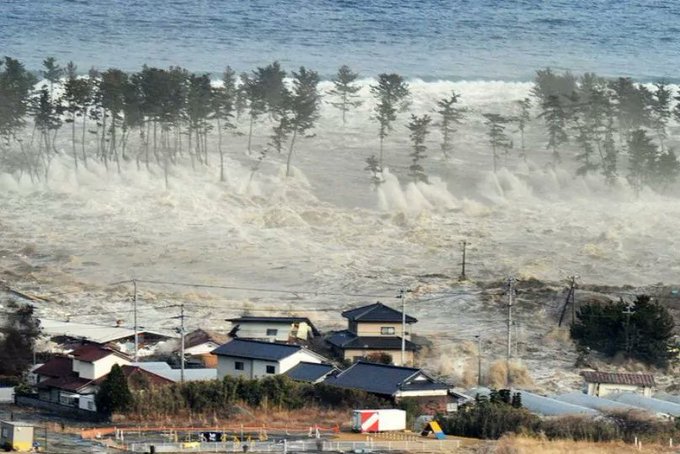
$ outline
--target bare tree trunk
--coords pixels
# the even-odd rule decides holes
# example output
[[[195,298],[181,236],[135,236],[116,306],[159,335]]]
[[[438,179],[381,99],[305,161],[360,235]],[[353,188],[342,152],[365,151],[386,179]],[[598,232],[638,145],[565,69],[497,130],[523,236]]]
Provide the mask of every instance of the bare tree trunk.
[[[222,147],[222,142],[221,123],[219,117],[217,119],[218,145],[218,150],[220,158],[220,181],[225,182],[224,161],[224,155]]]
[[[248,140],[247,150],[249,155],[251,152],[251,146],[253,129],[254,121],[254,117],[252,114],[250,117],[249,131]]]
[[[290,177],[290,168],[292,157],[295,142],[297,133],[297,128],[295,128],[293,132],[293,134],[290,145],[287,159],[286,170],[286,177]]]
[[[86,140],[86,135],[87,129],[86,125],[87,115],[87,110],[86,108],[83,112],[82,138],[82,157],[84,166],[87,167],[86,146],[85,144]]]
[[[76,142],[75,121],[75,113],[72,113],[72,150],[74,160],[74,164],[76,173],[77,173],[78,167],[78,158],[76,148]]]

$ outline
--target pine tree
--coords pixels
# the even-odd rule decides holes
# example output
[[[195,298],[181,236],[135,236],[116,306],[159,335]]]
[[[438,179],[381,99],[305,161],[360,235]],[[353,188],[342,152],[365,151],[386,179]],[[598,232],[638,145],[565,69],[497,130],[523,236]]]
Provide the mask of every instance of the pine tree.
[[[665,151],[665,141],[667,138],[667,125],[672,115],[670,106],[672,95],[671,91],[664,82],[655,83],[655,91],[653,92],[653,96],[651,110],[651,126],[656,132],[662,151]]]
[[[286,176],[290,176],[290,167],[294,146],[298,135],[303,135],[309,130],[313,128],[319,117],[319,113],[320,95],[318,90],[319,76],[317,72],[301,67],[298,72],[293,72],[293,85],[288,102],[290,117],[289,125],[292,132],[292,136],[290,144],[286,166]]]
[[[346,125],[346,114],[351,110],[360,106],[362,102],[359,98],[358,92],[362,88],[355,83],[359,76],[358,73],[353,72],[346,64],[339,68],[338,72],[333,80],[334,88],[329,91],[330,96],[338,99],[338,101],[330,102],[331,105],[341,110],[343,125]]]
[[[544,119],[548,134],[548,140],[547,147],[552,150],[553,162],[558,163],[561,159],[559,149],[560,145],[568,141],[568,137],[566,133],[566,122],[568,117],[566,113],[560,97],[557,95],[549,95],[542,105],[542,112],[538,117]]]
[[[109,150],[104,149],[102,157],[106,166],[110,157],[115,159],[119,174],[121,170],[118,146],[118,128],[122,126],[123,119],[122,115],[125,105],[125,94],[128,82],[128,75],[120,69],[112,68],[101,74],[101,80],[99,88],[101,93],[101,105],[103,109],[105,118],[110,118],[109,128],[103,132],[109,137]]]
[[[502,150],[506,152],[512,148],[512,143],[506,133],[505,130],[507,124],[510,120],[502,115],[493,113],[486,113],[482,115],[486,119],[485,123],[488,128],[488,132],[489,142],[492,148],[493,168],[494,174],[497,170],[499,156],[499,151]]]
[[[233,123],[234,113],[237,95],[236,78],[236,73],[228,66],[223,73],[223,83],[222,87],[213,87],[211,95],[212,107],[212,117],[217,121],[218,143],[218,150],[220,157],[220,181],[225,181],[224,160],[224,154],[222,144],[222,129],[234,129],[235,125]]]
[[[61,126],[60,114],[53,103],[51,102],[49,92],[46,86],[42,86],[34,100],[33,113],[33,118],[36,129],[41,134],[38,143],[38,160],[43,171],[45,179],[47,179],[51,162],[57,151],[53,147],[53,143],[51,139],[51,134]],[[33,172],[37,178],[38,166],[34,164]]]
[[[95,396],[95,402],[98,412],[110,415],[116,412],[120,412],[124,413],[130,409],[135,402],[122,369],[119,365],[115,364],[100,386],[98,391]]]
[[[431,118],[428,114],[419,117],[415,115],[411,115],[411,119],[407,127],[410,132],[409,136],[412,142],[413,150],[411,154],[412,162],[409,168],[409,176],[416,182],[423,182],[428,183],[428,177],[421,163],[426,156],[425,154],[427,150],[425,143],[426,138],[429,133],[429,126],[431,122]]]
[[[375,118],[379,124],[380,151],[379,158],[379,163],[381,170],[384,168],[383,150],[384,140],[392,129],[392,123],[396,120],[398,112],[406,109],[408,105],[408,100],[410,93],[408,85],[400,75],[396,74],[383,74],[378,75],[378,84],[370,87],[370,89],[377,101],[375,108]]]
[[[20,130],[24,128],[26,120],[26,115],[30,108],[31,104],[31,93],[37,81],[35,77],[25,69],[24,65],[18,61],[9,57],[5,57],[4,60],[0,60],[0,136],[7,147],[12,140],[20,140],[19,135]]]
[[[370,172],[371,176],[371,181],[375,188],[384,182],[382,175],[382,171],[378,159],[374,154],[370,156],[365,160],[367,166],[363,169]]]
[[[673,150],[671,149],[661,152],[657,159],[656,172],[656,181],[657,185],[661,190],[665,190],[667,187],[676,182],[680,173],[680,162],[677,156]]]
[[[64,70],[61,66],[56,63],[56,59],[53,57],[47,57],[43,62],[43,66],[44,70],[42,72],[43,77],[49,82],[49,95],[51,100],[54,100],[54,85],[59,82],[64,74]]]
[[[606,181],[609,185],[613,185],[616,181],[617,175],[617,171],[618,151],[614,137],[615,132],[613,115],[609,114],[603,136],[602,149],[602,154],[603,154],[601,171]]]
[[[461,124],[465,110],[464,108],[456,107],[460,96],[453,91],[450,96],[437,101],[437,108],[436,112],[440,115],[440,120],[439,125],[442,136],[441,150],[445,158],[448,158],[450,153],[453,153],[453,136],[457,131],[456,126]]]
[[[207,149],[205,145],[205,141],[209,127],[208,120],[211,108],[211,97],[212,89],[210,79],[208,74],[199,75],[190,74],[188,84],[188,90],[186,100],[186,114],[188,119],[190,131],[194,133],[196,146],[195,155],[200,162],[208,165],[207,154]]]
[[[64,85],[64,92],[62,100],[65,105],[65,109],[71,116],[64,121],[71,124],[71,129],[72,135],[71,139],[72,143],[72,151],[75,169],[78,170],[78,153],[76,149],[76,118],[83,118],[83,133],[85,129],[85,121],[86,111],[90,96],[90,84],[88,80],[77,77],[77,69],[73,62],[69,62],[67,66],[67,78]],[[84,151],[84,142],[83,144],[83,162],[86,166],[86,159]]]
[[[635,190],[637,194],[640,192],[643,186],[648,185],[652,182],[657,165],[658,149],[644,130],[638,129],[631,132],[628,142],[629,166],[628,181]]]
[[[247,149],[248,153],[251,153],[252,138],[254,123],[259,117],[265,113],[266,109],[266,105],[258,80],[253,76],[245,73],[241,75],[241,91],[243,94],[243,99],[247,100],[249,116],[249,128]]]

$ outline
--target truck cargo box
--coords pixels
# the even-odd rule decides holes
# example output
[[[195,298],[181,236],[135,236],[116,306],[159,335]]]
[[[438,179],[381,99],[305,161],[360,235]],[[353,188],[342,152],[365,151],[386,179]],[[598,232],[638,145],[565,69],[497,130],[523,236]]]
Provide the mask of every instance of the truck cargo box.
[[[356,432],[366,433],[375,432],[402,431],[406,429],[406,411],[397,409],[380,409],[378,410],[354,410],[352,420],[352,430]]]

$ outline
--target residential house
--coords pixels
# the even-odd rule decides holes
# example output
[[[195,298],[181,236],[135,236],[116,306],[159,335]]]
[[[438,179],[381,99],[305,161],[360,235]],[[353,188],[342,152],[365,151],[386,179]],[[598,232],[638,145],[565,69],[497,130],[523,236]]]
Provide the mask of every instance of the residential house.
[[[259,378],[271,375],[282,374],[302,362],[319,363],[325,362],[325,358],[299,345],[277,343],[262,341],[246,340],[237,338],[217,348],[213,353],[218,357],[217,374],[219,380],[226,376],[241,377],[252,379]]]
[[[89,344],[76,349],[68,356],[59,356],[52,359],[33,371],[37,378],[38,395],[41,400],[87,410],[95,411],[94,396],[98,388],[98,380],[106,376],[110,371],[114,364],[122,366],[131,364],[130,358],[124,354],[113,349],[99,345]]]
[[[243,316],[238,318],[226,319],[234,325],[230,332],[231,336],[235,338],[278,342],[295,343],[306,342],[320,334],[308,317],[281,316],[270,317],[264,316]]]
[[[13,421],[0,421],[0,450],[3,447],[10,447],[9,451],[28,452],[33,449],[34,437],[34,428],[32,424],[23,422]]]
[[[415,400],[420,406],[423,412],[432,414],[456,411],[459,397],[451,390],[452,386],[434,379],[418,368],[405,367],[358,361],[350,367],[336,375],[329,377],[324,383],[338,387],[359,390],[392,400],[396,403],[406,398]]]
[[[348,320],[348,329],[333,333],[327,340],[336,355],[341,358],[355,362],[373,355],[384,353],[390,356],[395,365],[406,365],[413,364],[414,356],[417,346],[411,341],[410,326],[418,321],[413,317],[406,314],[405,321],[404,359],[402,364],[401,352],[402,348],[402,313],[379,302],[374,304],[346,311],[341,314]]]
[[[587,389],[587,394],[602,397],[615,393],[630,392],[640,394],[646,397],[651,397],[655,386],[654,375],[646,373],[614,373],[594,371],[582,371],[581,374],[584,378]]]
[[[329,364],[321,363],[301,362],[284,373],[285,375],[296,381],[305,382],[314,384],[319,383],[327,379],[330,375],[338,373],[340,371],[334,366]]]
[[[123,353],[134,354],[135,329],[118,326],[111,326],[63,321],[41,318],[40,323],[42,336],[46,337],[57,344],[57,350],[66,353],[87,344],[94,344],[107,345]],[[176,337],[169,334],[142,329],[137,330],[138,355],[143,356],[151,354],[157,345]]]
[[[212,331],[199,328],[185,335],[184,348],[185,359],[189,362],[197,363],[207,368],[217,368],[217,357],[212,355],[212,351],[229,340],[229,336]]]

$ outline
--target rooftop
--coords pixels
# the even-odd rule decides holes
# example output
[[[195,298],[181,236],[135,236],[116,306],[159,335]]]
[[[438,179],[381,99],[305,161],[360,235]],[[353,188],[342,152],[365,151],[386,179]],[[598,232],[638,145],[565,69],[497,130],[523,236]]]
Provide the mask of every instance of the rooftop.
[[[343,312],[341,315],[351,321],[362,322],[383,322],[402,323],[402,312],[391,308],[379,302],[374,304],[353,309]],[[409,324],[417,322],[417,319],[407,314],[406,317],[406,323]]]
[[[129,328],[121,327],[71,322],[61,321],[41,318],[40,322],[42,333],[50,337],[62,336],[79,339],[84,339],[93,342],[103,344],[134,337],[134,330]],[[147,334],[167,338],[174,337],[158,332],[143,330],[137,332],[142,335]]]
[[[225,334],[219,333],[209,330],[201,329],[199,328],[185,335],[185,348],[189,348],[209,342],[213,342],[219,345],[226,343],[230,337]]]
[[[284,373],[290,378],[294,380],[315,383],[336,369],[335,367],[329,364],[321,364],[305,362],[299,362],[301,363]]]
[[[582,371],[581,374],[587,383],[599,383],[612,384],[629,385],[649,387],[655,387],[655,382],[653,374],[643,373],[616,373],[593,371]]]
[[[325,383],[339,387],[357,389],[372,393],[391,396],[401,390],[408,391],[442,389],[447,389],[451,386],[444,383],[437,382],[426,375],[420,369],[359,361],[336,376],[328,379]]]
[[[271,342],[239,339],[238,338],[222,345],[213,351],[213,354],[220,356],[227,356],[277,361],[290,356],[303,348],[297,345],[275,343]]]
[[[40,375],[51,377],[61,377],[69,375],[72,373],[72,359],[64,356],[55,356],[39,367],[34,370],[33,373]]]
[[[115,355],[125,359],[129,359],[128,356],[116,350],[96,344],[87,344],[75,349],[71,354],[72,357],[77,360],[87,362],[94,362],[111,355]]]

